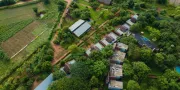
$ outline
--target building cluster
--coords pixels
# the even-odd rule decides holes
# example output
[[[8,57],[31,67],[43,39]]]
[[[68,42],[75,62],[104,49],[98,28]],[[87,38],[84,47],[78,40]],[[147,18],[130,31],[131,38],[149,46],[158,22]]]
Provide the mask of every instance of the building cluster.
[[[106,82],[108,85],[108,89],[111,90],[122,90],[123,88],[123,84],[122,80],[123,74],[123,67],[122,67],[126,54],[127,49],[128,51],[128,45],[118,42],[117,42],[113,44],[114,53],[113,55],[110,59],[110,70],[106,80]]]
[[[123,83],[121,80],[123,76],[123,71],[122,67],[124,59],[126,55],[126,53],[124,53],[128,50],[128,46],[125,44],[118,42],[117,43],[117,38],[123,36],[121,35],[125,34],[128,36],[131,34],[129,30],[130,30],[130,26],[132,26],[136,21],[138,17],[138,15],[134,15],[130,18],[132,19],[127,20],[126,23],[122,25],[115,30],[104,36],[104,38],[99,41],[99,42],[95,44],[90,46],[86,51],[86,53],[88,56],[90,55],[92,51],[97,50],[102,50],[105,46],[112,45],[113,45],[114,54],[113,55],[109,61],[110,61],[110,69],[106,82],[108,85],[109,90],[119,90],[123,89]],[[91,25],[87,22],[83,20],[78,20],[78,21],[74,23],[70,28],[69,26],[70,31],[78,37],[79,37],[86,32],[91,28]],[[51,83],[52,83],[53,79],[53,74],[51,73],[42,83],[35,88],[35,90],[46,90]],[[64,67],[60,68],[60,70],[65,72],[68,76],[70,73],[71,66],[75,63],[75,60],[73,60],[66,63],[65,63]]]
[[[95,44],[90,46],[86,51],[86,54],[89,56],[92,51],[96,50],[100,50],[104,47],[108,45],[112,44],[116,42],[118,37],[120,37],[125,34],[128,36],[131,34],[130,31],[130,27],[135,23],[136,23],[138,16],[139,15],[133,15],[130,19],[126,21],[126,23],[120,26],[115,30],[104,36],[104,38],[99,41],[99,42]]]

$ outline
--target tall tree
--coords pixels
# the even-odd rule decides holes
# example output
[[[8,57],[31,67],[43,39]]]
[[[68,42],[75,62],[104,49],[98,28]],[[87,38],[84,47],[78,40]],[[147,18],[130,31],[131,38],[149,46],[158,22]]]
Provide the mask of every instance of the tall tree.
[[[151,69],[143,62],[133,62],[132,65],[133,63],[133,69],[135,74],[136,72],[137,79],[140,84],[142,81],[143,80],[148,77],[146,76],[150,73]]]

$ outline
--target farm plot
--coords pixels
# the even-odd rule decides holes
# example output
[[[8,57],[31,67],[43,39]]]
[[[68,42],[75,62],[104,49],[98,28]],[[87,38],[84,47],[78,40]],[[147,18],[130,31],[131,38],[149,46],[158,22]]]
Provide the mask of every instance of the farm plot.
[[[5,41],[14,35],[28,25],[33,22],[36,18],[35,13],[34,13],[32,8],[34,7],[38,7],[40,9],[38,10],[43,10],[43,4],[41,3],[37,3],[39,4],[34,4],[21,7],[10,9],[8,9],[0,10],[0,44],[3,41]]]
[[[11,57],[12,56],[16,53],[26,45],[31,42],[31,39],[32,41],[35,37],[31,32],[37,27],[41,24],[40,23],[39,21],[34,21],[34,22],[30,24],[22,30],[17,33],[12,37],[4,42],[2,42],[1,46],[3,49],[8,55],[9,56]]]
[[[28,20],[20,21],[16,23],[12,23],[8,25],[0,26],[0,42],[4,41],[11,37],[16,33],[21,30],[33,21],[34,20],[30,19]]]

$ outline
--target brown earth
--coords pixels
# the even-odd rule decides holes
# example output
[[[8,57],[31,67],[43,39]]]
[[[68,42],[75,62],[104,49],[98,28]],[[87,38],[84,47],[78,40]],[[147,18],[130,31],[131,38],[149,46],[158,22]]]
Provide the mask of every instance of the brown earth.
[[[22,30],[15,34],[15,35],[4,42],[2,42],[1,46],[3,50],[7,53],[9,57],[11,57],[19,51],[25,46],[31,42],[35,37],[31,32],[41,23],[37,21],[35,21],[33,22],[27,26]]]

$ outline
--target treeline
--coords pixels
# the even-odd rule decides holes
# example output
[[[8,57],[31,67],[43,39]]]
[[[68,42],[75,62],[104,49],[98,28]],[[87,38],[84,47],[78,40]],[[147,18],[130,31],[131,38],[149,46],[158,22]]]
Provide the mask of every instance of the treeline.
[[[17,2],[14,0],[3,0],[1,1],[0,2],[0,6],[5,6],[15,4]]]

